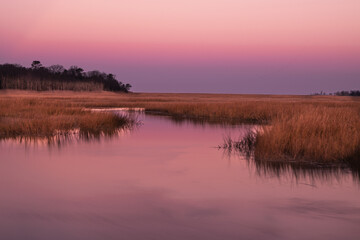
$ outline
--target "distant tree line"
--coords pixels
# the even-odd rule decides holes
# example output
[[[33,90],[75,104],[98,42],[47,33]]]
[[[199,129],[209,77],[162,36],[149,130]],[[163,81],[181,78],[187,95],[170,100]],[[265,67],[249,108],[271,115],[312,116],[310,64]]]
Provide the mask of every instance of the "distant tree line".
[[[352,90],[350,91],[339,91],[334,93],[333,95],[342,96],[360,96],[360,90]]]
[[[352,90],[350,91],[338,91],[334,93],[330,93],[328,94],[322,91],[318,93],[314,93],[310,95],[326,95],[343,96],[360,96],[360,90]]]
[[[17,64],[0,64],[0,89],[18,89],[42,91],[51,90],[63,90],[86,91],[104,90],[107,91],[117,91],[127,92],[131,89],[131,84],[124,84],[116,79],[114,74],[108,74],[96,70],[92,71],[86,72],[81,68],[76,66],[72,66],[68,69],[66,69],[61,65],[53,65],[45,68],[39,61],[33,61],[30,68],[27,68]]]

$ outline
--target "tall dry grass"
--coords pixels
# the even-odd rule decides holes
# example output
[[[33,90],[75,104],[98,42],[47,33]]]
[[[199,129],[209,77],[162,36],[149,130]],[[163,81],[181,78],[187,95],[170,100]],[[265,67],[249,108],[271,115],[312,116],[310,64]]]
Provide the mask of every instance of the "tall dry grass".
[[[342,160],[360,160],[360,114],[358,108],[341,106],[339,107],[309,106],[304,108],[299,112],[292,115],[282,114],[272,121],[270,126],[264,128],[264,131],[259,133],[256,140],[256,146],[255,155],[258,159],[283,160],[298,160],[313,161],[332,162]]]
[[[0,100],[0,138],[9,138],[21,136],[30,137],[48,137],[57,134],[66,134],[76,129],[81,134],[89,135],[110,134],[115,132],[118,128],[128,126],[132,123],[130,119],[109,113],[97,113],[84,110],[82,107],[75,104],[64,102],[54,99],[53,100],[37,98],[17,98],[3,99]]]
[[[50,133],[52,128],[69,129],[76,127],[91,130],[95,128],[108,129],[120,123],[111,116],[86,112],[82,108],[121,107],[143,107],[148,112],[164,114],[177,118],[199,120],[216,123],[224,123],[235,124],[249,122],[268,125],[264,132],[258,136],[256,154],[258,158],[274,160],[287,159],[321,161],[335,161],[349,159],[359,159],[360,119],[360,97],[319,96],[250,95],[218,94],[172,94],[144,93],[122,94],[107,92],[77,92],[61,91],[55,92],[7,91],[0,91],[0,130],[2,135],[23,134],[32,135]],[[11,115],[14,110],[16,115]]]

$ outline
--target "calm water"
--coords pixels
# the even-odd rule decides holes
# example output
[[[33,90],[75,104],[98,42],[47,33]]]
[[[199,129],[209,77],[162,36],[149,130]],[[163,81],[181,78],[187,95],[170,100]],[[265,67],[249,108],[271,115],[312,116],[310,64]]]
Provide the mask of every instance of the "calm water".
[[[0,239],[129,239],[222,239],[360,239],[360,189],[358,179],[348,170],[329,170],[295,171],[288,168],[263,167],[236,154],[224,152],[215,147],[222,143],[224,135],[231,133],[234,137],[245,132],[245,126],[227,128],[214,125],[197,125],[190,123],[176,123],[165,117],[141,115],[142,125],[132,131],[121,132],[118,137],[87,141],[79,140],[75,137],[70,140],[50,143],[8,140],[0,143]]]

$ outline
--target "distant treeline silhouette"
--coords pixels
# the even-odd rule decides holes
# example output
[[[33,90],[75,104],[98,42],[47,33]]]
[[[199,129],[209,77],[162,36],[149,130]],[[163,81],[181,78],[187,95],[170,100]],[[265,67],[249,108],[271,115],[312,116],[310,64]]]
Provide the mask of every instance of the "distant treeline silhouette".
[[[330,93],[328,94],[322,91],[318,93],[314,93],[311,95],[326,95],[343,96],[360,96],[360,90],[352,90],[350,91],[338,91],[334,93]]]
[[[334,93],[334,95],[341,96],[360,96],[360,90],[352,90],[350,91],[339,91]]]
[[[116,79],[115,75],[102,72],[96,70],[92,71],[86,72],[81,68],[76,66],[72,66],[68,69],[66,69],[61,65],[53,65],[45,68],[39,61],[33,61],[30,68],[27,68],[17,64],[0,64],[0,89],[18,89],[42,91],[51,90],[63,90],[86,91],[104,90],[107,91],[118,91],[127,92],[131,89],[131,84],[124,84]]]

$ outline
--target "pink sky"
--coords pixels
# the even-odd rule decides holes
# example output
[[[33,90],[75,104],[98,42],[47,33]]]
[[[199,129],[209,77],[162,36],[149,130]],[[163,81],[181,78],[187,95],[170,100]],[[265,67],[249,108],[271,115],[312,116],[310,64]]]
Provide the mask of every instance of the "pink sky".
[[[65,66],[74,65],[82,66],[87,70],[94,68],[115,73],[123,81],[132,83],[137,91],[194,91],[180,84],[188,81],[198,83],[196,91],[211,92],[218,92],[214,75],[222,76],[220,80],[234,86],[229,89],[230,92],[244,92],[244,88],[235,90],[244,84],[249,84],[249,77],[254,84],[246,92],[278,92],[268,88],[265,84],[277,85],[279,90],[286,83],[303,81],[309,86],[303,89],[285,88],[278,93],[304,93],[326,89],[318,89],[330,78],[332,83],[327,90],[337,90],[345,88],[359,88],[360,76],[359,66],[360,54],[360,1],[356,0],[220,0],[155,0],[151,1],[145,0],[71,0],[56,1],[48,0],[3,0],[0,4],[0,63],[11,62],[29,65],[32,60],[39,59],[45,65],[59,63]],[[267,81],[258,78],[259,72],[266,75]],[[147,88],[149,81],[153,83],[154,89]],[[201,89],[205,83],[209,83],[210,88]],[[280,67],[284,72],[283,76],[278,75]],[[163,72],[158,72],[161,67],[168,69]],[[313,85],[314,79],[318,80],[319,85]],[[345,77],[336,80],[333,75]],[[321,72],[313,74],[314,68]],[[253,66],[253,71],[249,70],[248,65]],[[242,74],[245,70],[249,71],[247,75]],[[297,72],[301,72],[303,76],[299,77]],[[220,91],[227,92],[227,88]],[[289,63],[292,69],[288,69]]]

